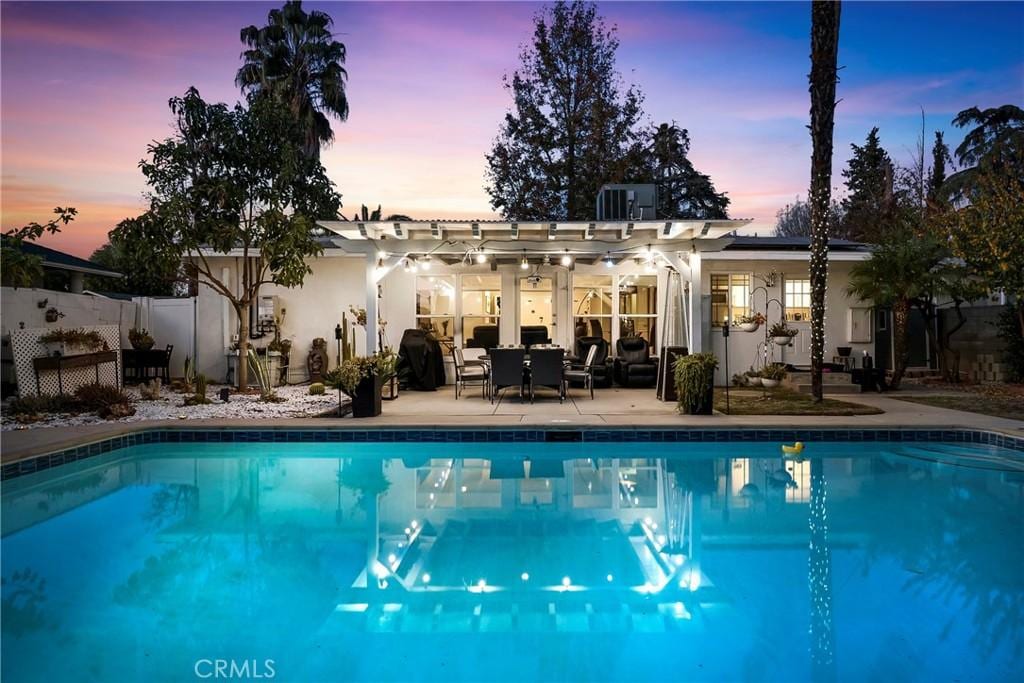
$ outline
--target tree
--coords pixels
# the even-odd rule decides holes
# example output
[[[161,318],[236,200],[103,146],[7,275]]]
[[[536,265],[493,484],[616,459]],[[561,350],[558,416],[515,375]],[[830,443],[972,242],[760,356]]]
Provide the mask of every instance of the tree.
[[[927,199],[930,205],[944,204],[947,197],[944,188],[947,178],[947,173],[946,169],[947,163],[951,165],[952,161],[948,145],[944,142],[944,135],[942,131],[936,131],[932,151],[932,165],[927,177]]]
[[[894,166],[887,152],[881,147],[878,134],[879,129],[875,126],[869,133],[863,146],[851,144],[853,154],[842,174],[846,181],[847,195],[842,202],[844,217],[842,232],[847,239],[864,242],[877,242],[881,240],[885,226],[891,222],[894,199],[893,190],[895,171]]]
[[[965,261],[975,274],[992,290],[1002,290],[1014,300],[1021,334],[1024,335],[1024,175],[1006,172],[1006,168],[1018,165],[1024,169],[1024,146],[1015,152],[1019,159],[1005,159],[1005,164],[987,164],[971,177],[970,203],[957,210],[948,212],[942,219],[941,228],[943,234],[947,235],[954,254]]]
[[[810,210],[810,205],[798,196],[792,204],[787,204],[776,213],[775,235],[785,237],[809,237],[811,233]],[[843,214],[841,205],[833,199],[830,202],[828,213],[829,236],[836,236],[842,221]]]
[[[657,218],[725,219],[730,201],[726,194],[716,192],[710,177],[697,171],[687,156],[690,148],[690,139],[687,129],[681,129],[674,123],[661,123],[652,132],[647,151],[652,168],[650,174],[658,188]]]
[[[513,98],[513,107],[506,115],[490,153],[486,155],[486,179],[492,207],[509,220],[590,220],[594,217],[598,187],[605,183],[625,181],[642,171],[643,138],[637,124],[641,116],[642,97],[635,87],[624,88],[614,65],[618,42],[613,29],[608,29],[592,4],[558,2],[535,15],[533,40],[521,50],[521,68],[503,80],[506,89]]]
[[[908,221],[890,226],[868,260],[857,263],[851,270],[847,293],[878,306],[891,307],[893,319],[893,373],[890,385],[893,390],[898,389],[909,362],[908,337],[908,325],[911,308],[923,302],[934,301],[934,297],[941,289],[936,271],[947,255],[943,245],[933,238],[915,233]]]
[[[95,251],[90,257],[91,261],[111,270],[125,274],[123,278],[112,285],[103,283],[107,290],[145,296],[173,296],[176,292],[176,287],[184,280],[180,258],[173,254],[155,252],[151,249],[150,236],[162,228],[153,224],[160,218],[150,210],[137,217],[125,219],[110,233],[110,240]]]
[[[286,105],[303,131],[305,153],[318,158],[321,145],[331,143],[334,135],[327,116],[332,115],[342,122],[348,119],[349,107],[346,92],[347,73],[343,66],[346,59],[346,46],[334,39],[330,29],[334,21],[328,14],[319,11],[305,12],[299,1],[285,3],[284,8],[270,10],[265,27],[249,26],[241,30],[240,39],[247,47],[242,56],[243,64],[236,74],[235,83],[251,98],[271,97]]]
[[[811,293],[811,341],[812,392],[815,402],[823,401],[824,316],[828,269],[829,208],[831,203],[831,185],[836,84],[838,80],[837,64],[841,3],[822,0],[815,0],[812,4],[811,45],[811,70],[809,75],[810,109],[810,130],[812,141],[811,175],[809,195],[811,232],[809,261]]]
[[[972,192],[978,184],[980,175],[988,170],[1018,177],[1024,174],[1024,109],[1008,104],[1003,106],[981,110],[976,106],[962,111],[953,119],[953,124],[962,129],[973,125],[955,151],[961,170],[951,176],[946,183],[946,190],[954,198],[961,201],[969,200]]]
[[[43,279],[44,275],[42,258],[36,255],[28,254],[21,249],[24,242],[34,242],[46,234],[55,234],[61,231],[62,226],[69,224],[78,213],[74,207],[57,207],[52,211],[57,217],[45,223],[32,222],[25,226],[4,232],[0,244],[0,262],[2,262],[2,287],[30,287]]]
[[[183,96],[169,101],[175,124],[175,136],[149,146],[149,158],[139,163],[150,187],[151,209],[157,220],[119,225],[111,239],[129,239],[130,226],[138,227],[155,259],[186,258],[195,269],[199,281],[227,299],[239,321],[239,390],[248,388],[249,309],[262,285],[300,286],[311,269],[306,260],[323,252],[312,230],[316,219],[337,217],[341,200],[318,160],[304,154],[304,132],[287,109],[273,99],[255,99],[247,107],[205,103],[193,87]],[[225,281],[209,256],[237,253],[240,264],[235,282]]]

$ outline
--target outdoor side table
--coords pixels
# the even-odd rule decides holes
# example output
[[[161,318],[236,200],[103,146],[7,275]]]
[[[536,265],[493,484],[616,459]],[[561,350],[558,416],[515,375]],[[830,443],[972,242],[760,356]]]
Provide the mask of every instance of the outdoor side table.
[[[58,378],[58,394],[64,394],[63,379],[63,370],[68,369],[95,366],[96,382],[99,383],[99,368],[102,363],[114,363],[116,381],[120,381],[120,370],[118,366],[118,352],[109,350],[91,353],[62,356],[56,356],[33,358],[33,365],[37,389],[37,395],[41,395],[40,372],[56,370]]]

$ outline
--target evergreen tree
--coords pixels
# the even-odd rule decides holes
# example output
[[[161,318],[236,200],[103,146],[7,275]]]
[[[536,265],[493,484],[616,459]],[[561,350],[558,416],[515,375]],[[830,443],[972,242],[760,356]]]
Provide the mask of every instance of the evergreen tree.
[[[594,218],[597,191],[602,184],[633,179],[642,169],[643,136],[637,125],[641,117],[642,96],[634,86],[625,87],[614,66],[618,42],[614,29],[608,29],[592,4],[558,2],[535,15],[532,41],[521,50],[521,68],[505,78],[505,86],[513,101],[487,159],[486,179],[492,207],[509,220],[549,219],[588,220]]]
[[[726,194],[717,192],[709,176],[698,172],[688,158],[690,143],[688,131],[673,124],[663,123],[654,129],[647,151],[651,167],[651,175],[658,188],[658,218],[715,219],[725,219],[730,201]]]
[[[841,231],[843,236],[856,241],[877,242],[883,237],[887,226],[891,221],[893,205],[894,166],[887,152],[881,147],[878,134],[879,128],[873,127],[863,146],[852,144],[853,155],[842,175],[846,180],[847,194],[842,203],[845,215]]]
[[[946,163],[952,163],[949,149],[944,140],[943,131],[936,131],[932,152],[932,165],[928,175],[927,184],[927,199],[930,204],[941,203],[946,198],[943,192],[943,186],[947,180]]]

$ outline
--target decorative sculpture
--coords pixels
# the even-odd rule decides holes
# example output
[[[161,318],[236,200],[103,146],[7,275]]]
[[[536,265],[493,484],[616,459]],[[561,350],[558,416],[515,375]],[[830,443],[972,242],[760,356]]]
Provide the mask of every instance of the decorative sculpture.
[[[323,338],[314,338],[311,348],[307,357],[307,369],[309,374],[310,382],[322,382],[324,372],[326,372],[328,365],[328,359],[326,351],[326,340]]]

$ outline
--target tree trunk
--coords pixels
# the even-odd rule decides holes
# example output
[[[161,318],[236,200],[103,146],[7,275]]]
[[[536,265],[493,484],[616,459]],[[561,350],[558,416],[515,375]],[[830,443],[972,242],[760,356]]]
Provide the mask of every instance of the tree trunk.
[[[239,354],[237,367],[238,371],[237,383],[239,392],[245,392],[248,388],[248,359],[247,355],[249,344],[249,323],[248,306],[236,305],[235,310],[239,320]]]
[[[951,337],[965,325],[966,319],[961,308],[961,304],[957,301],[954,306],[958,321],[956,325],[942,333],[939,337],[941,358],[943,359],[943,374],[946,380],[951,383],[960,383],[960,351],[951,349]]]
[[[898,390],[909,361],[908,337],[909,303],[905,300],[898,300],[893,305],[893,344],[894,348],[893,369],[893,375],[889,385],[892,390]]]
[[[828,256],[829,210],[831,199],[831,187],[835,101],[837,77],[837,58],[841,5],[839,1],[816,0],[812,3],[810,97],[810,126],[812,141],[811,181],[809,195],[811,231],[810,242],[811,335],[812,395],[816,402],[823,401],[823,383],[822,378],[825,340],[824,331],[825,301],[828,271]]]
[[[808,581],[810,593],[810,621],[809,626],[811,665],[811,676],[814,681],[824,683],[836,680],[835,639],[832,609],[832,597],[831,548],[828,537],[827,496],[827,483],[823,470],[822,458],[812,458],[810,462],[811,479],[810,483],[809,530]]]

